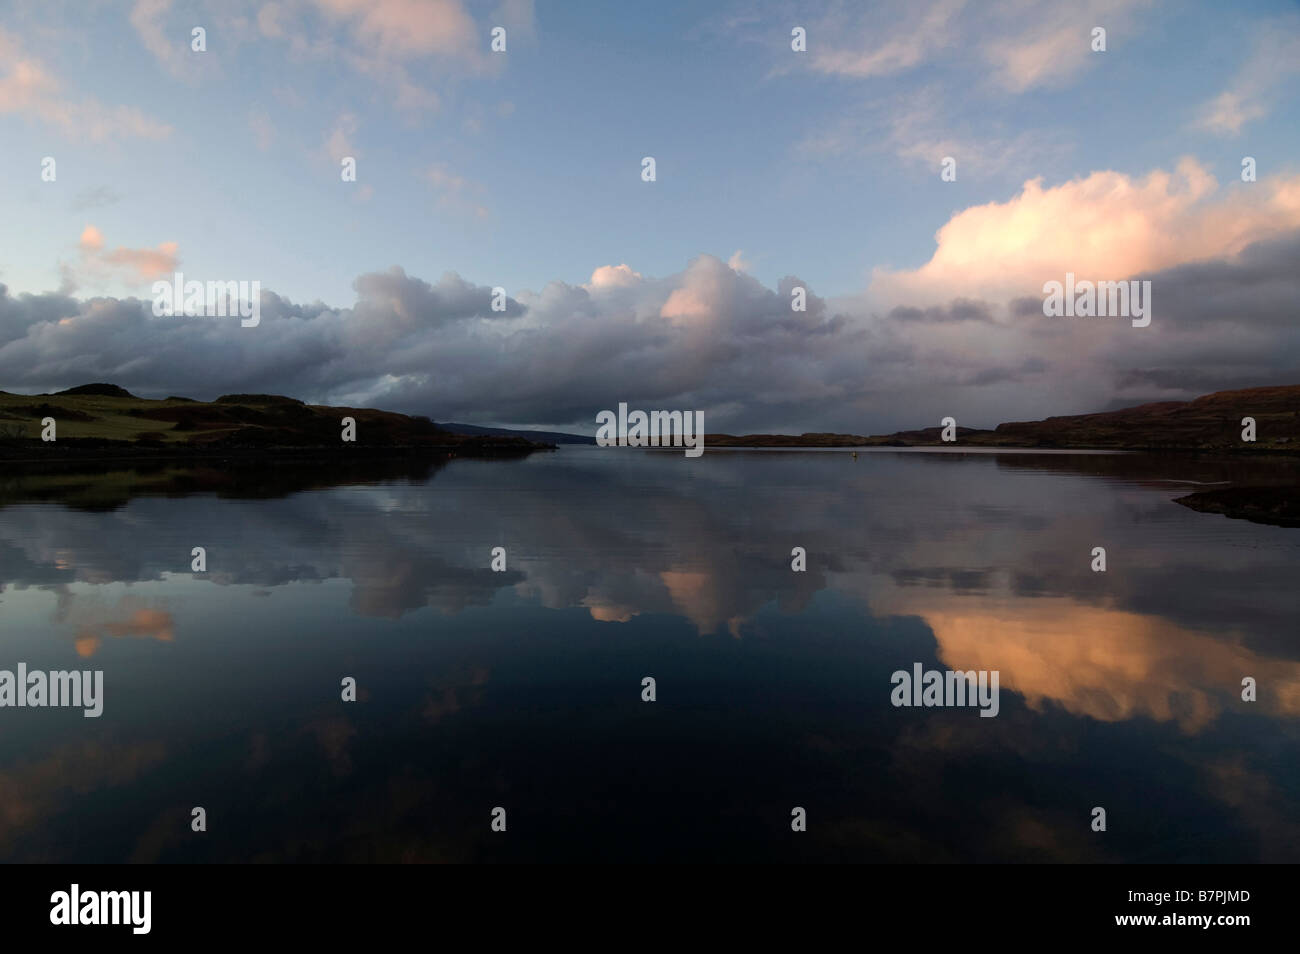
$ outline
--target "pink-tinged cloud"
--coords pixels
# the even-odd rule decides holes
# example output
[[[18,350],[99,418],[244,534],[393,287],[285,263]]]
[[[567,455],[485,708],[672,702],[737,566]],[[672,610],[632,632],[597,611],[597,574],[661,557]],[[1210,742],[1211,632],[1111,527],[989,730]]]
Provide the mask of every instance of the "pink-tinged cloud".
[[[684,273],[682,284],[671,292],[660,310],[660,317],[668,319],[675,325],[681,325],[702,327],[707,325],[710,318],[725,312],[731,291],[732,282],[735,272],[714,256],[701,256],[690,264]]]
[[[818,73],[859,80],[897,75],[925,66],[958,64],[978,70],[971,81],[1016,94],[1040,87],[1064,85],[1106,54],[1092,51],[1092,28],[1100,25],[1117,37],[1131,38],[1136,31],[1134,9],[1147,5],[1150,0],[1074,0],[1067,4],[1052,0],[987,0],[978,4],[964,0],[910,0],[905,4],[834,4],[823,17],[802,13],[799,20],[807,27],[808,51],[805,64]],[[782,36],[780,73],[801,60],[790,58],[786,38]]]
[[[1117,280],[1186,263],[1233,257],[1249,244],[1300,226],[1300,176],[1233,184],[1221,192],[1215,178],[1193,158],[1180,161],[1174,173],[1156,170],[1139,180],[1115,171],[1101,171],[1048,188],[1040,177],[1026,182],[1020,194],[1009,200],[971,207],[957,213],[936,233],[937,248],[929,261],[913,271],[875,270],[871,292],[887,302],[916,305],[943,302],[956,297],[1002,300],[1021,295],[1040,295],[1044,281],[1060,279],[1067,270],[1085,279]]]
[[[98,228],[92,225],[87,225],[84,229],[79,241],[79,245],[84,252],[89,253],[93,253],[102,250],[104,243],[102,234]]]
[[[175,272],[178,262],[177,254],[178,246],[176,242],[164,242],[155,249],[139,249],[117,248],[104,254],[103,261],[112,266],[126,270],[143,282],[150,282]]]
[[[350,23],[359,41],[390,55],[411,56],[438,54],[457,56],[471,56],[486,45],[486,39],[479,36],[473,19],[458,0],[316,0],[318,6],[332,16]]]
[[[1010,92],[1020,93],[1036,87],[1060,85],[1082,71],[1090,64],[1099,63],[1108,52],[1094,50],[1092,32],[1096,26],[1107,30],[1107,50],[1114,37],[1131,37],[1134,33],[1133,9],[1146,5],[1146,0],[1078,0],[1067,5],[1047,0],[1039,3],[1010,2],[999,5],[998,11],[1003,29],[992,30],[992,37],[983,44],[983,53],[997,83]]]
[[[729,615],[725,606],[725,594],[719,587],[715,578],[708,572],[679,569],[662,570],[659,576],[669,593],[673,604],[678,611],[695,625],[701,633],[713,633],[725,622],[732,637],[739,638],[741,625],[746,621],[744,615]]]
[[[0,79],[0,112],[18,112],[35,109],[41,101],[47,99],[58,91],[58,83],[37,60],[25,56],[16,39],[0,30]]]
[[[1185,628],[1163,617],[1104,607],[1081,605],[1068,598],[1047,597],[1011,602],[925,593],[925,607],[917,607],[914,595],[900,594],[899,605],[908,604],[934,631],[942,664],[956,671],[998,670],[1002,690],[1020,693],[1031,708],[1042,711],[1050,702],[1071,712],[1105,722],[1126,721],[1140,716],[1177,724],[1183,732],[1202,731],[1239,697],[1242,675],[1254,674],[1272,689],[1262,708],[1291,717],[1300,712],[1300,663],[1257,654],[1237,638]]]
[[[189,69],[197,66],[197,62],[186,60],[190,50],[188,43],[189,27],[182,32],[171,28],[163,21],[170,10],[172,0],[137,0],[129,16],[130,21],[145,48],[175,77],[184,77]]]
[[[132,106],[106,106],[91,98],[75,99],[62,95],[60,82],[39,60],[26,54],[16,38],[0,29],[0,114],[11,113],[30,117],[58,128],[71,139],[98,142],[124,138],[162,139],[170,134],[172,127],[152,119]]]
[[[78,245],[82,255],[84,271],[91,273],[92,277],[115,278],[131,283],[151,282],[171,275],[176,271],[179,263],[177,243],[173,241],[161,243],[155,248],[134,249],[125,247],[107,248],[103,235],[96,226],[89,224],[83,229]]]
[[[111,604],[101,598],[80,596],[61,606],[56,621],[74,627],[74,649],[80,657],[89,657],[95,654],[109,638],[128,638],[149,639],[169,643],[175,639],[175,623],[172,613],[163,605],[134,596],[128,595]]]

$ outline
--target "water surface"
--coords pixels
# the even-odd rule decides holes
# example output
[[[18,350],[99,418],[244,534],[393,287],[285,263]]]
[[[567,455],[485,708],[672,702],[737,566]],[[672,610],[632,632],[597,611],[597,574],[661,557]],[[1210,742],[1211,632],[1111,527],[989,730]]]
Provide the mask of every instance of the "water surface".
[[[101,719],[62,709],[0,709],[0,859],[11,861],[478,861],[482,860],[1191,861],[1300,861],[1300,640],[1300,532],[1190,511],[1171,500],[1221,479],[1295,480],[1295,465],[1110,454],[710,451],[693,461],[678,453],[571,447],[521,460],[460,459],[369,474],[352,466],[186,471],[166,464],[96,475],[6,473],[0,492],[0,668],[103,669],[106,698]],[[919,662],[926,668],[999,671],[999,715],[981,719],[976,708],[894,708],[890,674]],[[191,807],[207,809],[208,832],[190,831]],[[208,573],[190,572],[194,546],[207,548]],[[343,677],[357,679],[360,700],[340,700]],[[1258,680],[1258,702],[1241,701],[1242,678]],[[807,572],[791,572],[791,548],[807,550]],[[792,807],[807,810],[808,831],[791,832]],[[495,806],[508,810],[505,834],[488,827]],[[643,677],[657,680],[657,702],[641,701]],[[1093,807],[1107,809],[1107,831],[1091,831]],[[1107,572],[1091,571],[1095,546],[1106,547]],[[506,572],[489,569],[496,546],[507,550]]]

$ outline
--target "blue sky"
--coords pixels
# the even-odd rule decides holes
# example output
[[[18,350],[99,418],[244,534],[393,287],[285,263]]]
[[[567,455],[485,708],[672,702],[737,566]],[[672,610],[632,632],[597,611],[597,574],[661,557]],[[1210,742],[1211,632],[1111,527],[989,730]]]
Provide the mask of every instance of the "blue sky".
[[[1002,301],[1037,290],[1036,272],[1021,284],[990,282],[962,290],[924,270],[937,254],[936,232],[965,210],[1015,202],[1031,178],[1050,190],[1104,171],[1136,183],[1189,159],[1217,184],[1206,202],[1231,210],[1242,156],[1256,157],[1261,188],[1283,189],[1268,210],[1244,218],[1238,241],[1132,257],[1137,272],[1235,257],[1250,238],[1273,239],[1296,227],[1285,185],[1298,173],[1300,13],[1287,3],[1021,2],[631,4],[354,0],[205,3],[143,0],[81,4],[9,2],[0,11],[0,205],[5,209],[0,275],[10,294],[149,298],[151,250],[198,280],[254,280],[293,303],[353,309],[356,278],[395,267],[434,286],[449,270],[475,286],[501,286],[530,309],[520,328],[538,333],[553,317],[532,301],[552,282],[590,286],[594,269],[625,264],[645,281],[689,281],[691,262],[712,255],[771,293],[793,275],[836,312],[870,325],[899,307],[934,305],[955,297]],[[807,413],[738,389],[712,397],[721,416],[767,425],[761,414],[739,414],[738,404],[783,405],[770,424],[814,428],[852,415]],[[349,395],[423,408],[414,377],[400,386],[326,379],[298,383],[320,399]],[[1169,396],[1167,387],[1125,392],[1111,385],[1070,390],[1067,400],[1100,402]],[[1157,196],[1135,213],[1156,230],[1173,228]],[[1178,220],[1180,229],[1220,230],[1221,211]],[[59,384],[66,355],[20,389]],[[1014,416],[1014,407],[979,393],[981,414]],[[917,281],[886,289],[879,270],[917,274]],[[339,156],[357,157],[358,182],[340,181]],[[507,26],[507,52],[489,52],[492,26]],[[790,50],[790,28],[807,28],[808,52]],[[994,359],[953,342],[957,363]],[[1024,360],[1022,334],[993,350]],[[957,159],[956,182],[939,180],[942,156]],[[1107,51],[1089,50],[1091,28],[1106,27]],[[656,157],[657,182],[641,181],[641,157]],[[890,341],[913,352],[944,347],[940,341]],[[206,29],[207,52],[190,50],[191,27]],[[557,400],[535,423],[566,424]],[[57,181],[41,182],[40,161],[56,158]],[[858,407],[869,396],[839,391],[833,399]],[[671,396],[700,401],[705,381]],[[961,389],[961,375],[931,382],[939,390]],[[619,304],[644,320],[650,304]],[[122,373],[123,360],[95,370]]]

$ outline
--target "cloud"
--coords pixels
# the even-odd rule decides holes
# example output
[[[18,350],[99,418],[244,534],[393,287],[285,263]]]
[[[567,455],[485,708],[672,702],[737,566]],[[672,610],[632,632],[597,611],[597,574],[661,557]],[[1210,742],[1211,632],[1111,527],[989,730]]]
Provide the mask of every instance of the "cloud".
[[[1268,114],[1277,89],[1300,72],[1300,15],[1282,18],[1262,29],[1256,41],[1250,58],[1227,88],[1201,107],[1194,125],[1200,129],[1221,136],[1237,136],[1247,124]]]
[[[163,21],[171,6],[171,0],[136,0],[129,17],[130,22],[144,46],[173,77],[182,78],[192,74],[194,64],[188,57],[190,51],[188,30],[182,31],[168,28]]]
[[[134,596],[123,596],[112,607],[102,599],[92,596],[75,596],[60,602],[54,621],[74,628],[74,649],[80,657],[89,657],[95,654],[107,638],[140,638],[168,642],[173,642],[175,626],[172,614],[164,606],[155,604]]]
[[[80,212],[109,206],[121,201],[125,196],[108,186],[99,186],[82,190],[74,196],[69,206],[70,210],[74,212]]]
[[[911,165],[928,169],[937,177],[944,157],[956,158],[959,178],[982,177],[1014,170],[1040,169],[1049,161],[1060,160],[1068,148],[1060,142],[1030,131],[1010,132],[1003,123],[989,121],[986,110],[978,110],[939,87],[929,86],[912,91],[900,92],[864,101],[827,126],[820,127],[795,144],[795,151],[806,157],[856,157],[888,152]],[[982,114],[979,123],[972,117],[978,112]]]
[[[276,128],[269,116],[264,110],[257,108],[249,113],[249,127],[254,139],[254,143],[259,151],[268,151],[272,146],[275,140]]]
[[[971,5],[962,0],[924,0],[899,7],[887,5],[832,5],[822,13],[807,13],[808,54],[793,55],[787,45],[772,49],[777,74],[804,68],[813,73],[855,83],[851,89],[864,94],[828,122],[820,122],[795,145],[804,156],[860,156],[888,151],[907,163],[936,170],[944,156],[958,158],[963,177],[1038,170],[1070,149],[1068,137],[1024,129],[1023,115],[1009,111],[1015,98],[1038,89],[1065,87],[1104,55],[1091,51],[1091,28],[1099,25],[1127,38],[1136,32],[1132,12],[1148,0],[1089,0],[1065,5],[1045,0],[1006,0]],[[741,25],[741,35],[772,46],[771,20],[788,18],[786,11],[774,12],[759,19],[763,26]]]
[[[256,16],[256,22],[259,33],[264,37],[273,38],[279,38],[284,36],[286,32],[281,20],[284,13],[284,6],[277,2],[267,2],[260,7]]]
[[[460,0],[276,0],[259,5],[255,14],[231,14],[220,7],[213,15],[231,43],[261,41],[280,46],[294,62],[330,62],[342,65],[383,88],[391,105],[409,117],[440,110],[443,98],[429,83],[431,77],[457,78],[466,72],[488,76],[504,67],[503,57],[493,57],[488,50],[489,35]],[[159,36],[159,22],[171,0],[140,0],[133,21],[148,47],[172,69],[188,68],[188,46],[175,47]],[[511,41],[527,42],[535,28],[532,3],[525,0],[507,0],[493,14],[511,30]],[[277,97],[295,102],[302,97],[282,87],[274,91]]]
[[[332,18],[347,23],[358,42],[384,56],[401,58],[421,55],[468,56],[482,40],[473,19],[459,0],[316,0],[316,5]]]
[[[866,8],[849,24],[838,10],[809,27],[809,53],[812,70],[826,74],[858,78],[867,78],[894,74],[917,66],[958,41],[955,18],[965,6],[965,0],[931,0],[927,2],[909,4],[902,8]]]
[[[1261,656],[1217,633],[1190,630],[1162,617],[1081,605],[1072,599],[1045,597],[1020,601],[1012,614],[1004,603],[925,592],[924,599],[891,602],[890,611],[901,612],[910,604],[934,631],[940,660],[952,670],[1000,670],[1002,690],[1022,694],[1030,707],[1042,711],[1049,701],[1071,712],[1105,722],[1127,721],[1140,716],[1176,724],[1186,733],[1202,731],[1232,703],[1243,673],[1260,673],[1277,690],[1269,707],[1285,715],[1300,714],[1300,663]]]
[[[1260,103],[1246,102],[1241,92],[1225,91],[1206,104],[1202,109],[1197,123],[1198,127],[1220,135],[1238,135],[1245,124],[1266,114],[1264,107]]]
[[[678,275],[652,280],[615,270],[621,281],[588,289],[559,282],[509,300],[504,314],[491,311],[491,286],[475,285],[450,272],[431,285],[398,268],[362,275],[356,281],[357,300],[350,309],[296,304],[263,290],[261,326],[252,336],[235,321],[154,319],[148,300],[99,298],[80,303],[62,296],[0,296],[0,371],[9,386],[33,385],[48,377],[105,380],[202,396],[237,391],[282,392],[320,400],[350,399],[449,418],[530,422],[587,420],[621,396],[646,401],[686,401],[698,406],[776,385],[773,402],[783,404],[782,382],[798,402],[809,383],[820,398],[860,378],[861,368],[849,365],[852,335],[813,292],[804,313],[790,311],[792,276],[773,290],[711,256],[701,256]],[[90,255],[104,255],[102,238],[87,237]]]
[[[62,93],[61,83],[39,60],[25,53],[16,39],[0,28],[0,114],[16,113],[56,127],[72,140],[99,143],[128,138],[161,139],[171,134],[171,127],[149,117],[135,107],[106,105],[92,98],[71,99]]]
[[[1300,176],[1230,186],[1227,195],[1217,196],[1217,180],[1195,160],[1183,159],[1172,173],[1157,169],[1140,180],[1115,171],[1101,171],[1054,186],[1045,186],[1041,178],[1028,180],[1019,194],[1008,200],[970,207],[954,215],[936,234],[936,249],[928,262],[914,270],[877,269],[870,289],[883,300],[908,304],[939,303],[957,296],[1002,300],[1021,295],[1041,295],[1042,284],[1069,271],[1085,279],[1116,280],[1185,263],[1237,255],[1247,244],[1300,226]]]
[[[330,23],[342,27],[346,33],[335,51],[352,69],[394,91],[393,104],[397,109],[414,114],[435,111],[441,107],[441,96],[414,77],[468,69],[475,73],[487,73],[502,67],[501,57],[493,58],[488,51],[488,37],[460,0],[314,0],[314,5]]]
[[[808,53],[791,56],[788,31],[775,43],[772,23],[791,19],[786,9],[771,9],[765,14],[724,22],[722,29],[771,46],[779,74],[803,67],[817,74],[849,80],[869,80],[907,75],[924,67],[953,70],[996,93],[1022,94],[1036,88],[1064,85],[1082,72],[1097,55],[1091,51],[1091,29],[1100,25],[1112,33],[1134,33],[1133,11],[1150,0],[1080,0],[1066,5],[1049,0],[999,0],[978,4],[960,0],[920,0],[902,5],[848,4],[821,5],[821,12],[805,10],[795,20],[807,28]]]
[[[911,306],[897,306],[888,313],[891,320],[906,322],[949,322],[968,321],[989,322],[993,321],[990,305],[986,302],[960,299],[953,300],[948,306],[932,306],[924,309]],[[1041,303],[1035,300],[1035,306],[1041,309]]]
[[[453,172],[446,163],[438,163],[425,170],[425,178],[434,188],[438,194],[438,204],[440,208],[464,213],[480,219],[487,218],[490,211],[474,197],[484,192],[483,186]]]
[[[81,254],[81,265],[74,273],[77,282],[89,278],[100,282],[118,280],[131,284],[150,282],[170,275],[176,271],[179,261],[177,254],[178,246],[176,242],[165,242],[152,249],[145,248],[135,249],[125,247],[107,248],[101,231],[95,225],[87,224],[79,238],[78,247]]]
[[[608,287],[625,287],[633,285],[642,280],[642,275],[625,264],[614,266],[606,265],[594,269],[589,282],[585,287],[589,289]]]
[[[699,255],[674,275],[647,276],[625,264],[598,266],[584,285],[555,281],[509,298],[504,313],[491,311],[492,289],[450,272],[430,282],[395,267],[358,276],[350,307],[296,303],[264,288],[259,328],[243,329],[237,320],[153,318],[148,299],[0,294],[0,375],[9,390],[46,391],[102,379],[150,396],[183,393],[201,399],[235,391],[283,393],[316,402],[375,406],[451,420],[592,430],[596,411],[627,401],[639,407],[704,410],[708,430],[878,433],[936,423],[955,408],[970,426],[1103,409],[1115,402],[1189,398],[1209,390],[1293,382],[1300,359],[1300,330],[1293,318],[1300,297],[1300,226],[1254,243],[1168,186],[1120,178],[1108,184],[1154,216],[1149,234],[1161,239],[1123,271],[1154,282],[1154,318],[1149,328],[1133,329],[1127,322],[1048,320],[1041,312],[1041,280],[1023,300],[965,291],[943,297],[948,272],[903,273],[896,295],[827,301],[795,274],[768,285],[712,255]],[[81,242],[88,262],[169,273],[175,258],[140,264],[91,226]],[[1097,203],[1127,224],[1127,231],[1080,235],[1081,249],[1146,233],[1141,215],[1126,219],[1099,192],[1076,181],[1072,202]],[[1255,232],[1275,223],[1284,189],[1260,182]],[[993,268],[1016,258],[998,246],[1002,223],[979,242]],[[1163,231],[1184,235],[1198,259],[1181,261],[1188,248],[1161,245]],[[1034,223],[1061,207],[1032,193]],[[791,310],[794,287],[808,287],[807,312]],[[946,242],[938,265],[951,271]],[[1201,204],[1213,197],[1201,182]]]
[[[50,748],[36,759],[10,760],[0,776],[0,838],[7,844],[16,844],[69,809],[84,803],[86,793],[119,790],[158,769],[168,753],[163,743],[150,740],[129,744],[115,744],[84,739]]]
[[[343,112],[336,118],[335,122],[322,147],[324,152],[336,164],[346,157],[356,158],[358,154],[354,146],[354,140],[358,127],[358,121],[355,115],[349,112]]]
[[[98,229],[92,225],[87,225],[83,231],[79,241],[79,244],[84,253],[95,253],[99,251],[103,248],[103,240],[102,235]]]
[[[997,83],[1010,92],[1022,93],[1036,87],[1062,85],[1104,54],[1094,53],[1091,47],[1091,32],[1094,27],[1106,28],[1108,39],[1124,30],[1132,32],[1134,9],[1145,4],[1145,0],[1084,0],[1067,4],[1053,3],[1002,3],[997,9],[997,24],[983,44],[982,51]]]

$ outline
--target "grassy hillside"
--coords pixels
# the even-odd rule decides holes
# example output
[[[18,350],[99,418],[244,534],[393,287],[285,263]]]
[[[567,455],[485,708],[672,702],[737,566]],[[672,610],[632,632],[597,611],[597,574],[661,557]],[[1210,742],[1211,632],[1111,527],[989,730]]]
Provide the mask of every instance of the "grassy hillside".
[[[1041,421],[1004,423],[989,431],[958,426],[956,446],[1095,449],[1300,451],[1300,386],[1277,386],[1218,392],[1186,402],[1158,402],[1110,412],[1053,417]],[[847,434],[813,433],[796,436],[763,434],[741,436],[706,434],[705,446],[835,447],[860,446],[925,446],[942,444],[940,427],[933,427],[868,437]],[[1256,442],[1242,442],[1242,418],[1251,417],[1256,420]]]
[[[440,429],[428,419],[372,409],[309,405],[289,397],[247,394],[226,395],[208,403],[175,397],[159,400],[139,398],[114,385],[95,384],[52,394],[29,396],[0,392],[0,446],[10,450],[39,441],[43,417],[56,420],[58,445],[150,448],[159,451],[194,452],[262,448],[337,448],[341,446],[377,449],[527,450],[547,446],[516,437],[454,434]],[[343,417],[352,417],[356,423],[356,443],[345,445],[341,439]]]
[[[266,448],[331,448],[340,446],[341,418],[350,416],[357,421],[357,446],[370,448],[525,449],[545,446],[518,436],[452,433],[427,419],[373,409],[309,405],[289,397],[234,393],[206,403],[175,396],[162,400],[142,399],[112,385],[93,384],[50,395],[25,396],[0,392],[0,447],[39,439],[41,418],[55,418],[59,441],[110,442],[184,451]],[[959,427],[957,446],[1215,450],[1300,450],[1300,385],[1218,392],[1186,402],[1159,402],[1111,412],[1054,417],[1042,421],[1005,423],[990,431]],[[941,444],[939,426],[875,436],[823,433],[798,435],[706,435],[706,446],[767,446],[776,447],[921,446]],[[1242,417],[1256,420],[1257,440],[1253,445],[1241,442]]]
[[[1186,402],[1159,402],[1111,412],[1048,418],[1042,421],[1000,424],[992,433],[980,438],[981,443],[997,445],[1115,448],[1242,449],[1300,449],[1300,386],[1279,386],[1217,392]],[[1256,440],[1253,445],[1241,442],[1242,419],[1249,416],[1256,420]]]

